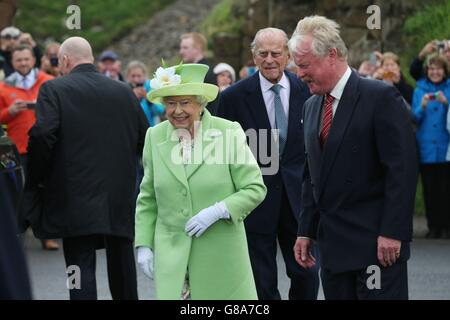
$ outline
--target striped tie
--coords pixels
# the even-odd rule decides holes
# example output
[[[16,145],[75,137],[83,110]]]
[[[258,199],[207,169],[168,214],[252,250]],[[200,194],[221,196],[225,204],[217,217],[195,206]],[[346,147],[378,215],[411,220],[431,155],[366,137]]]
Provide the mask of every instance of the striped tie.
[[[321,147],[323,148],[327,140],[331,126],[333,117],[333,110],[332,105],[335,98],[329,94],[325,94],[325,102],[323,107],[322,122],[322,130],[320,134],[320,139]]]

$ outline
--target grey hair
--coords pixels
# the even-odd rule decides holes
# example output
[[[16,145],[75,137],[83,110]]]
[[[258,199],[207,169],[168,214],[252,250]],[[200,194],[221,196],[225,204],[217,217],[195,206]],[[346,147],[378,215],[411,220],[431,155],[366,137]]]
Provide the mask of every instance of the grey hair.
[[[200,106],[202,110],[203,111],[205,107],[206,107],[208,103],[208,99],[204,96],[200,95],[194,95],[192,96],[196,99],[195,100]],[[165,103],[165,99],[168,97],[164,97],[163,100],[164,105]]]
[[[295,52],[298,48],[298,44],[304,40],[305,36],[312,36],[313,40],[311,46],[313,54],[323,58],[326,57],[331,49],[335,48],[339,57],[347,61],[348,53],[347,48],[344,42],[340,36],[340,26],[334,21],[325,17],[316,15],[312,16],[306,17],[299,21],[295,30],[291,38],[288,43],[289,49],[291,53]]]
[[[129,62],[126,69],[126,76],[128,76],[128,75],[131,70],[139,68],[140,69],[144,72],[144,73],[147,78],[148,72],[148,70],[146,66],[143,62],[136,60],[132,60],[134,61]]]
[[[276,28],[270,27],[268,28],[260,29],[255,35],[255,36],[250,46],[252,54],[255,55],[256,48],[257,44],[261,37],[265,36],[268,34],[274,35],[276,34],[280,35],[284,38],[285,46],[286,51],[288,48],[287,44],[289,39],[287,35],[284,30]]]
[[[197,102],[200,106],[202,110],[206,107],[208,103],[208,99],[204,96],[198,95],[195,96]]]

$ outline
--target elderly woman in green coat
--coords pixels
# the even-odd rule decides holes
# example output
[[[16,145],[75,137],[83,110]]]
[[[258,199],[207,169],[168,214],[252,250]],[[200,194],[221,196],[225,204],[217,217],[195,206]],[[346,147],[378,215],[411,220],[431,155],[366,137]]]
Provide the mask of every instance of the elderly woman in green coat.
[[[248,214],[263,201],[266,191],[260,170],[246,141],[246,136],[238,123],[212,116],[205,108],[206,104],[216,98],[219,87],[203,82],[209,66],[198,64],[183,64],[176,67],[158,68],[151,85],[154,90],[149,93],[148,99],[153,102],[162,102],[166,108],[167,121],[161,123],[147,131],[143,155],[144,175],[137,202],[135,244],[137,248],[138,264],[147,276],[154,277],[157,299],[178,299],[182,298],[201,299],[258,299],[248,253],[247,243],[243,221]]]

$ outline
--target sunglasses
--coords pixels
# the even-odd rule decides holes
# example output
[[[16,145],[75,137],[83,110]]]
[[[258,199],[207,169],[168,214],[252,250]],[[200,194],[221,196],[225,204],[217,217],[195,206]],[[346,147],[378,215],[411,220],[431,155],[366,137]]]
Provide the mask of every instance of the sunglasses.
[[[15,40],[19,39],[19,36],[13,36],[15,37],[8,35],[4,35],[6,36],[2,36],[1,39],[10,40],[14,39]]]

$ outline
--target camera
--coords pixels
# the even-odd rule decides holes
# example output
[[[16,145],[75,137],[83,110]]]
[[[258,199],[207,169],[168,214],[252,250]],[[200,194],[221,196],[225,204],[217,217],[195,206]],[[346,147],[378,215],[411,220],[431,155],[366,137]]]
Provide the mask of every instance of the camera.
[[[436,93],[428,93],[427,95],[429,99],[430,100],[434,100],[438,98],[439,96],[438,92],[434,92]]]
[[[384,71],[383,76],[383,78],[387,78],[388,79],[393,78],[394,74],[393,72],[389,71]]]
[[[50,64],[53,67],[57,67],[59,63],[58,60],[58,58],[53,56],[49,58]]]
[[[36,105],[36,103],[32,102],[27,102],[26,105],[27,109],[35,109]]]
[[[435,41],[435,44],[438,50],[444,50],[446,46],[446,42],[448,41],[444,40],[438,40],[440,41]]]

